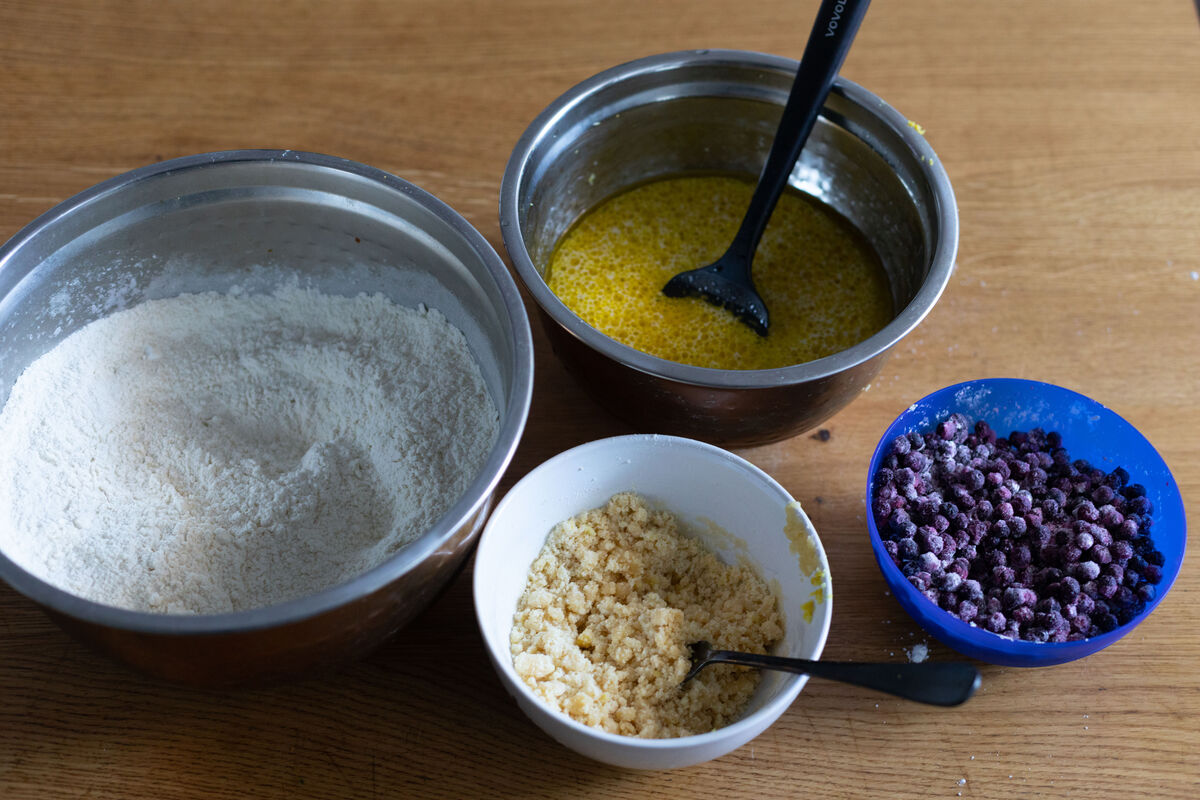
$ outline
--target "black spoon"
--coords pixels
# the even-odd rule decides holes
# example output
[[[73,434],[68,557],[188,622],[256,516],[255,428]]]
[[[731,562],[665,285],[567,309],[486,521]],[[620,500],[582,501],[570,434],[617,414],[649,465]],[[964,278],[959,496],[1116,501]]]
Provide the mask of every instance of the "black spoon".
[[[965,702],[981,684],[978,670],[969,664],[958,662],[878,663],[817,661],[712,649],[707,641],[690,644],[692,667],[681,683],[681,688],[709,664],[726,663],[778,670],[834,680],[880,691],[903,698],[932,705],[955,706]]]
[[[815,20],[770,151],[740,228],[724,255],[713,264],[674,275],[661,290],[669,297],[699,296],[711,303],[726,308],[763,337],[768,334],[769,318],[767,307],[753,285],[751,266],[758,243],[844,60],[869,4],[869,0],[823,0]]]

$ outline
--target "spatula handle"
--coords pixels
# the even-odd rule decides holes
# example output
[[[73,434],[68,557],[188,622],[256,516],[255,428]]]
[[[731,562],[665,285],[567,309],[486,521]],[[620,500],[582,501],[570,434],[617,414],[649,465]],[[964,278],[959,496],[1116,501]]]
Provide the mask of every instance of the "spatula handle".
[[[869,4],[869,0],[824,0],[819,9],[769,153],[741,226],[730,249],[745,255],[748,263],[758,244],[780,195],[786,186],[794,165],[818,117],[836,76],[848,52]]]
[[[978,670],[970,664],[957,662],[877,663],[816,661],[729,651],[712,651],[706,660],[779,670],[834,680],[876,690],[914,701],[941,706],[953,706],[965,702],[979,686],[980,678]]]

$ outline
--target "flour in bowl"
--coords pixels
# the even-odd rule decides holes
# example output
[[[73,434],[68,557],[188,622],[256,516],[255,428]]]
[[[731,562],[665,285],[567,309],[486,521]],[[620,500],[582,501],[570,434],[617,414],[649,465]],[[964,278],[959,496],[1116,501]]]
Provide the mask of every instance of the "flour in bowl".
[[[27,367],[0,414],[0,550],[31,573],[71,593],[113,606],[163,613],[216,613],[258,607],[299,597],[338,584],[378,565],[424,532],[459,498],[481,468],[498,435],[499,417],[463,334],[435,310],[406,310],[380,295],[347,298],[286,285],[269,295],[203,293],[150,301],[86,325]]]

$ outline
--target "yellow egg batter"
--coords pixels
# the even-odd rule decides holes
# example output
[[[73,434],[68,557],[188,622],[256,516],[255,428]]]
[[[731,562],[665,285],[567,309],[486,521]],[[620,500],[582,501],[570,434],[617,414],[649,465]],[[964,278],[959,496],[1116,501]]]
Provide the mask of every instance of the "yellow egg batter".
[[[558,243],[546,275],[550,289],[588,324],[614,339],[651,355],[682,363],[721,369],[767,369],[802,363],[836,353],[874,334],[894,317],[887,277],[878,258],[864,238],[845,219],[813,198],[788,190],[780,199],[755,255],[752,277],[770,312],[770,335],[761,337],[725,310],[697,298],[667,298],[660,290],[675,273],[713,263],[730,244],[748,204],[755,184],[732,176],[671,177],[646,183],[611,198],[587,213]]]

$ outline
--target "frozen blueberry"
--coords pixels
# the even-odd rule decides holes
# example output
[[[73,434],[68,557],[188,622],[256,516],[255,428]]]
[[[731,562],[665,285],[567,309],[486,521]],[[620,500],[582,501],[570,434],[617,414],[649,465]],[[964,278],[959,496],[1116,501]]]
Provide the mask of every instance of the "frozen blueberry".
[[[1142,497],[1146,495],[1146,489],[1142,484],[1135,483],[1126,485],[1121,491],[1121,494],[1129,501],[1138,497]]]
[[[963,579],[957,572],[948,570],[934,579],[934,586],[946,593],[956,592],[962,583]]]
[[[917,542],[911,537],[903,537],[897,543],[897,555],[904,560],[910,560],[916,558],[919,554],[919,548]]]
[[[1111,487],[1103,483],[1093,489],[1091,497],[1092,501],[1098,508],[1111,503],[1115,493]]]
[[[984,601],[984,594],[981,583],[977,580],[969,578],[964,580],[960,589],[960,593],[964,598],[978,605]]]
[[[1139,526],[1137,520],[1126,518],[1120,523],[1115,533],[1125,539],[1135,539],[1139,534]]]
[[[1094,599],[1085,593],[1081,593],[1077,598],[1075,604],[1077,609],[1077,613],[1086,615],[1091,614],[1095,607]]]
[[[1064,576],[1058,583],[1057,595],[1060,601],[1065,604],[1075,603],[1080,594],[1080,583],[1076,578],[1069,576]]]
[[[1097,579],[1100,574],[1100,565],[1093,561],[1083,561],[1072,565],[1071,574],[1081,581],[1091,581]]]
[[[1035,578],[1035,583],[1042,585],[1048,584],[1059,581],[1062,577],[1062,571],[1055,567],[1050,566],[1044,567],[1037,571]]]
[[[1084,530],[1076,534],[1075,541],[1076,546],[1083,551],[1089,550],[1095,543],[1095,539],[1091,532]]]
[[[1119,587],[1119,582],[1110,575],[1101,575],[1096,582],[1097,592],[1099,596],[1107,600],[1113,598]]]
[[[1011,586],[1003,590],[1003,600],[1004,608],[1010,611],[1018,607],[1032,605],[1030,595],[1034,594],[1030,590]]]
[[[940,554],[944,547],[943,537],[933,528],[929,526],[923,526],[917,532],[916,539],[922,550],[927,553]]]
[[[942,570],[940,558],[935,554],[928,552],[923,552],[917,560],[918,569],[931,574]]]
[[[1038,600],[1034,607],[1036,612],[1040,614],[1057,614],[1061,617],[1062,606],[1056,598],[1052,597],[1045,597]],[[1052,623],[1046,627],[1055,627]]]
[[[899,436],[893,442],[891,448],[891,453],[897,456],[905,456],[911,451],[911,443],[907,436]]]
[[[1044,500],[1041,508],[1042,516],[1046,519],[1053,520],[1060,516],[1061,512],[1061,505],[1053,496],[1047,496]]]
[[[942,536],[943,546],[941,552],[942,559],[954,559],[958,548],[958,544],[956,538],[948,533]]]
[[[974,507],[976,501],[967,488],[960,485],[952,487],[951,494],[959,508],[964,511]]]
[[[1115,529],[1122,525],[1125,519],[1124,515],[1111,504],[1106,504],[1098,507],[1099,517],[1099,524],[1110,530]]]
[[[911,469],[915,472],[922,472],[929,464],[929,460],[923,452],[914,450],[908,453],[904,458],[904,462],[905,466]]]
[[[1083,500],[1074,507],[1073,511],[1073,515],[1076,519],[1083,520],[1094,523],[1099,520],[1099,512],[1095,505],[1089,500]]]
[[[1038,643],[1042,643],[1047,642],[1050,638],[1050,631],[1043,627],[1031,626],[1024,631],[1022,638],[1027,641]]]
[[[1073,564],[1079,561],[1082,557],[1082,549],[1073,543],[1070,543],[1059,548],[1059,558],[1061,563],[1065,566]]]
[[[877,521],[882,521],[887,519],[893,507],[891,501],[894,494],[890,497],[879,494],[874,497],[871,506],[872,511]]]

